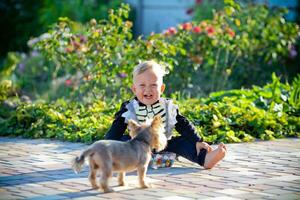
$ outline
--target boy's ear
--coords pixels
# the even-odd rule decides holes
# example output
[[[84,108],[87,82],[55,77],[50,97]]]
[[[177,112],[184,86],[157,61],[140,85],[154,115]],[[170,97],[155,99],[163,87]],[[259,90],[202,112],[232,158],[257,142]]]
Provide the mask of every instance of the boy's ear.
[[[161,87],[161,93],[165,92],[164,91],[166,86],[164,85],[166,84],[162,84]]]
[[[131,89],[134,94],[136,93],[136,89],[134,84],[132,84]]]

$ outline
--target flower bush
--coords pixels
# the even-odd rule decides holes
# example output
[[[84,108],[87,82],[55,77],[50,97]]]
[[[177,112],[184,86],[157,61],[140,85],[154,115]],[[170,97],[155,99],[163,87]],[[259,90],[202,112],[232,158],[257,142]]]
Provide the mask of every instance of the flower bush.
[[[176,27],[172,27],[162,33],[151,35],[147,37],[134,39],[132,35],[132,23],[128,21],[129,7],[123,4],[118,10],[111,10],[108,19],[98,21],[93,19],[87,24],[76,23],[66,18],[60,18],[58,24],[38,38],[34,38],[28,42],[32,51],[26,56],[19,55],[20,62],[15,73],[19,87],[27,93],[34,90],[34,94],[27,94],[33,98],[42,98],[48,100],[54,100],[63,96],[75,100],[86,100],[110,98],[114,96],[123,97],[130,94],[129,88],[132,68],[142,60],[153,59],[165,66],[170,73],[166,76],[167,87],[166,92],[167,96],[177,91],[194,97],[206,96],[211,92],[220,90],[244,87],[249,88],[252,84],[261,85],[271,78],[271,73],[284,74],[287,67],[284,62],[291,52],[295,52],[295,46],[299,33],[299,28],[296,24],[285,21],[283,17],[284,11],[269,11],[264,5],[256,5],[245,7],[228,0],[224,9],[215,13],[213,19],[183,23]]]
[[[181,37],[187,52],[186,55],[177,56],[178,65],[175,66],[176,71],[170,74],[168,80],[174,88],[186,88],[185,90],[193,96],[201,95],[220,90],[244,87],[251,87],[252,84],[263,85],[271,76],[272,72],[285,75],[285,78],[288,79],[286,72],[287,70],[284,62],[290,55],[291,50],[295,50],[294,47],[299,37],[299,26],[291,22],[287,22],[284,18],[285,10],[281,9],[271,10],[263,5],[241,5],[236,3],[232,0],[226,0],[224,9],[214,13],[214,18],[200,21],[188,22],[180,25],[176,28],[172,27],[166,31],[166,36],[168,41],[176,40]]]
[[[120,9],[110,11],[108,20],[97,21],[93,18],[88,25],[84,25],[73,22],[66,18],[61,18],[59,23],[42,38],[33,43],[34,48],[40,52],[49,59],[57,66],[64,69],[69,78],[66,84],[72,85],[73,91],[73,96],[83,100],[84,97],[101,98],[116,95],[120,95],[120,87],[126,91],[128,88],[123,86],[129,85],[132,69],[140,60],[155,59],[170,68],[175,61],[174,57],[181,46],[178,42],[170,43],[165,42],[163,35],[158,34],[154,34],[145,39],[140,38],[132,39],[132,23],[127,21],[129,10],[128,5],[122,4]]]

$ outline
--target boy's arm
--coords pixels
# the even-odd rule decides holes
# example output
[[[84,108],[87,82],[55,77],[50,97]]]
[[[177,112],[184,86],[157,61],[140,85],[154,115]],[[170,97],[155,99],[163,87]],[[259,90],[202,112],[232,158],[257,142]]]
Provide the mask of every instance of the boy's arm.
[[[122,116],[123,113],[127,111],[127,110],[126,106],[128,102],[124,102],[121,106],[120,110],[115,114],[115,118],[112,124],[112,125],[108,131],[105,135],[105,139],[116,140],[120,140],[127,128],[127,124],[125,122],[125,118],[123,117]]]
[[[192,123],[188,121],[188,119],[180,114],[178,110],[177,109],[177,114],[176,118],[177,122],[175,125],[175,129],[184,137],[191,141],[196,142],[201,142],[204,140],[198,136],[196,132],[195,128]]]

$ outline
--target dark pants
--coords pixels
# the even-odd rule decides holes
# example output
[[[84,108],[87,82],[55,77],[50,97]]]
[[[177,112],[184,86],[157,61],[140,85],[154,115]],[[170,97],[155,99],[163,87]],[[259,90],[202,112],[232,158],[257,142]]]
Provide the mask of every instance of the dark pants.
[[[196,146],[196,142],[191,141],[181,136],[179,137],[175,137],[170,139],[165,150],[166,151],[172,152],[189,160],[193,162],[197,163],[202,166],[204,165],[205,158],[207,151],[206,149],[201,149],[199,155],[197,155]]]
[[[196,146],[196,142],[191,141],[181,136],[177,137],[174,137],[169,140],[167,146],[164,151],[172,152],[189,160],[193,162],[197,163],[202,166],[204,165],[205,158],[207,151],[206,149],[201,149],[199,155],[197,156]],[[131,138],[127,135],[124,135],[121,140],[124,141],[126,141],[130,139]]]

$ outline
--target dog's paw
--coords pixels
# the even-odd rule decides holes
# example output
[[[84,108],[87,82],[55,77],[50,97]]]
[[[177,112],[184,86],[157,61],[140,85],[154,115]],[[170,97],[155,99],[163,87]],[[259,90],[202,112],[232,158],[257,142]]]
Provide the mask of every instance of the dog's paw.
[[[141,188],[151,188],[151,185],[145,183],[141,185]]]
[[[114,190],[110,188],[106,188],[102,190],[104,191],[102,192],[107,193],[114,192]]]
[[[92,189],[95,189],[96,190],[100,188],[100,187],[96,185],[92,185]]]
[[[126,183],[124,182],[120,182],[119,181],[118,186],[126,186]]]

